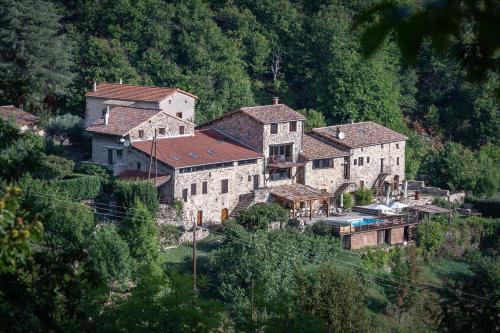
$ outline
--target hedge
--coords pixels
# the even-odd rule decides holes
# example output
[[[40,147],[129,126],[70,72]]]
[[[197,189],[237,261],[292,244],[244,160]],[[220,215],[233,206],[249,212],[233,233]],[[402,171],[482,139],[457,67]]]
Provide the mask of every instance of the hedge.
[[[473,205],[473,207],[481,212],[483,216],[495,218],[500,218],[500,197],[496,196],[497,197],[483,198],[479,198],[468,196],[465,198],[465,202]]]
[[[135,200],[138,200],[145,205],[153,216],[156,216],[159,206],[158,194],[154,185],[149,181],[119,181],[116,182],[114,194],[115,194],[117,205],[128,208],[134,205]]]
[[[101,189],[101,181],[98,176],[82,175],[75,174],[70,176],[72,178],[60,180],[54,182],[55,186],[68,195],[72,200],[92,199],[96,198],[99,194]]]

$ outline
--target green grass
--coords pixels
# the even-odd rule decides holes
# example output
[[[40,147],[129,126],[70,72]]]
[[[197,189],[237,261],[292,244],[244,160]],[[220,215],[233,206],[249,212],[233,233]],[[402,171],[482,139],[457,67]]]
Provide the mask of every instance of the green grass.
[[[164,251],[166,260],[165,262],[167,266],[172,265],[176,266],[184,264],[188,261],[191,262],[192,254],[192,243],[191,242],[187,243],[184,243],[175,248]],[[207,258],[210,252],[211,252],[219,246],[219,241],[222,237],[215,235],[211,234],[206,238],[197,242],[197,257],[200,259]]]
[[[470,277],[474,275],[472,270],[470,264],[458,259],[446,259],[438,259],[431,262],[425,266],[422,273],[425,278],[429,283],[434,284],[441,286],[447,281],[454,280],[459,280],[464,277]]]

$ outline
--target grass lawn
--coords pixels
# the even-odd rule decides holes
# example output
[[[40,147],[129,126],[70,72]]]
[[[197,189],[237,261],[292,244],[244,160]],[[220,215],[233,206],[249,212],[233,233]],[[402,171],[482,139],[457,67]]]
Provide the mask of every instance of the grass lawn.
[[[448,281],[459,280],[464,277],[470,277],[474,275],[470,265],[462,260],[456,259],[446,259],[438,259],[431,262],[425,266],[422,273],[427,281],[432,284],[436,284],[441,286]]]
[[[190,271],[191,267],[192,253],[192,243],[191,242],[187,243],[183,243],[176,248],[170,249],[165,251],[166,266],[178,269]],[[206,238],[197,242],[197,255],[198,261],[206,261],[209,253],[218,247],[220,243],[221,236],[211,234]]]

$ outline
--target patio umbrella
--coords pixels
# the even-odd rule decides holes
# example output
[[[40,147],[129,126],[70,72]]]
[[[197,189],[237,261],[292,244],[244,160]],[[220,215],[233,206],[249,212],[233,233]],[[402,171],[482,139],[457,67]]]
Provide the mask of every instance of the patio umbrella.
[[[386,211],[392,209],[387,206],[382,204],[371,204],[373,205],[369,205],[368,208],[375,210]]]
[[[395,202],[391,203],[389,207],[392,209],[402,209],[408,207],[408,205],[400,202]]]

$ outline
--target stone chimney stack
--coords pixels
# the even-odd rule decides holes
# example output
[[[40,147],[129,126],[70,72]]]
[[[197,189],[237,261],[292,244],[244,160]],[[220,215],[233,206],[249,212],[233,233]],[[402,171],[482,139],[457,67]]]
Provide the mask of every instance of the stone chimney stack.
[[[119,82],[119,84],[123,84],[123,81],[120,77]]]
[[[95,92],[97,91],[97,85],[96,81],[93,81],[92,91]]]
[[[272,105],[278,105],[279,103],[279,97],[273,97],[272,101]]]
[[[106,109],[104,115],[104,124],[106,127],[109,123],[110,106],[109,108],[109,106],[106,106]]]

